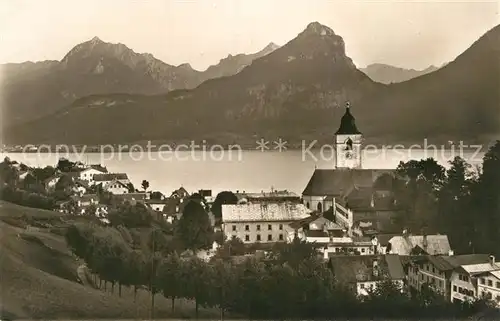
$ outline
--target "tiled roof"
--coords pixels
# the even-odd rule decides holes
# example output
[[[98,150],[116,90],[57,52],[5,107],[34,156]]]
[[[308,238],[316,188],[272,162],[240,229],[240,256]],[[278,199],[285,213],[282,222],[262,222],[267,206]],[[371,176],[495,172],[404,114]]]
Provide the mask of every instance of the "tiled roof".
[[[391,243],[391,252],[396,254],[403,255],[410,255],[412,250],[417,246],[425,250],[426,253],[432,255],[447,255],[451,249],[447,235],[427,235],[426,238],[427,245],[424,244],[424,236],[420,235],[409,235],[405,237],[403,236],[396,236],[392,238],[389,242]]]
[[[311,211],[302,204],[298,204],[285,202],[286,203],[255,204],[236,204],[238,205],[226,204],[222,205],[222,221],[227,222],[276,221],[291,221],[298,220],[309,217]]]
[[[500,280],[500,270],[495,270],[497,271],[490,271],[491,274],[495,277]]]
[[[426,260],[435,266],[438,270],[443,271],[450,271],[461,266],[469,266],[480,265],[485,263],[489,261],[489,256],[485,254],[467,254],[468,255],[445,256],[447,255],[433,256],[431,255],[425,256],[425,260]]]
[[[405,275],[401,261],[398,255],[386,254],[388,255],[369,255],[343,256],[335,255],[330,258],[330,265],[337,280],[351,283],[355,282],[376,281],[388,278],[392,280],[397,280],[404,279]],[[374,263],[376,260],[378,264],[378,275],[374,273]]]
[[[128,177],[126,173],[108,173],[106,174],[95,174],[93,177],[94,181],[111,181],[115,179],[121,180],[125,180],[129,178]]]
[[[313,174],[302,194],[309,196],[338,196],[345,195],[346,193],[354,188],[367,187],[372,187],[377,178],[384,173],[393,173],[395,170],[363,169],[335,169],[331,170],[327,169],[316,169]]]
[[[307,227],[310,223],[314,221],[320,217],[321,216],[317,214],[313,214],[307,217],[293,222],[288,225],[293,229],[298,229],[302,227]]]
[[[306,236],[307,237],[324,237],[329,238],[329,236],[328,232],[325,232],[321,230],[305,230],[304,233]]]
[[[466,265],[462,265],[461,268],[470,274],[476,274],[480,273],[496,271],[500,270],[500,265],[495,264],[491,264],[490,262],[486,263],[483,263]]]
[[[100,171],[104,173],[108,173],[108,172],[107,168],[101,165],[97,164],[92,164],[94,165],[90,165],[89,168],[90,168]]]

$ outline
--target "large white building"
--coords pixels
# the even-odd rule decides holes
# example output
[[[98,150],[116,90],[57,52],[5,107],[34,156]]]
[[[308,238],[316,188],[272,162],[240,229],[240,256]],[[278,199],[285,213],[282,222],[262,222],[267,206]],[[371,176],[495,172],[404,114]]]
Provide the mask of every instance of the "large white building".
[[[241,239],[245,243],[262,243],[285,242],[289,233],[294,230],[288,225],[295,221],[303,219],[310,216],[310,212],[303,204],[299,204],[288,202],[280,203],[268,203],[264,204],[260,203],[253,203],[229,205],[222,205],[222,229],[227,239],[234,237]]]

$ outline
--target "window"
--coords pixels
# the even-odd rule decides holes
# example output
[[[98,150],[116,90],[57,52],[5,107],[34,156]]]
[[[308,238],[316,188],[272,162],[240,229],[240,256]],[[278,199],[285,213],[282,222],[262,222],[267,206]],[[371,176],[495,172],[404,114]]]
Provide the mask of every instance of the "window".
[[[236,231],[236,225],[232,225],[232,231]]]
[[[480,284],[485,284],[485,279],[484,278],[480,278]]]
[[[363,253],[365,253],[365,248],[362,248],[361,251]]]
[[[492,287],[493,285],[493,284],[492,280],[488,280],[488,286]]]
[[[272,235],[268,235],[268,241],[272,241]]]
[[[496,282],[496,288],[500,289],[500,282]]]
[[[457,286],[455,285],[453,285],[453,291],[456,292],[457,292]]]
[[[279,234],[279,240],[282,241],[283,241],[283,234]]]
[[[432,268],[432,272],[435,273],[436,273],[434,265]]]
[[[361,289],[364,289],[365,288],[365,284],[361,283],[360,286]]]
[[[249,235],[245,235],[245,241],[249,242],[247,241],[251,240],[249,239]]]
[[[319,203],[318,202],[317,207],[318,212],[322,212],[322,205],[323,204]]]
[[[256,241],[261,241],[261,235],[259,234],[257,234],[256,239]]]
[[[307,201],[306,206],[309,210],[310,206],[310,203],[308,202]]]
[[[283,230],[283,224],[279,224],[279,230]]]
[[[270,223],[268,226],[268,230],[271,231],[272,230],[272,226]]]
[[[257,225],[256,228],[257,231],[260,231],[261,230],[261,226],[259,225]]]
[[[245,231],[249,231],[249,225],[245,225]]]

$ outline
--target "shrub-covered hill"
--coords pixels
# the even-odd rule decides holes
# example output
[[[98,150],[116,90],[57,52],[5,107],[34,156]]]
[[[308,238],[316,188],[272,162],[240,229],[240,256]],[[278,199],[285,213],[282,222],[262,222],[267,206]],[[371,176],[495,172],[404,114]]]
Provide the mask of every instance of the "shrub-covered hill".
[[[62,235],[66,224],[59,213],[24,207],[0,201],[0,292],[0,319],[31,318],[57,319],[70,318],[123,318],[132,319],[149,317],[150,297],[147,291],[139,290],[135,303],[132,289],[123,288],[121,298],[117,292],[111,293],[110,285],[106,291],[82,285],[78,280],[77,269],[83,262],[77,260],[70,252]],[[176,304],[175,315],[172,315],[170,301],[158,295],[155,300],[155,316],[160,318],[179,317],[189,317],[194,315],[194,303],[180,299]],[[200,315],[204,317],[218,316],[216,311],[200,310]],[[26,228],[27,222],[32,226],[41,226],[38,228]]]

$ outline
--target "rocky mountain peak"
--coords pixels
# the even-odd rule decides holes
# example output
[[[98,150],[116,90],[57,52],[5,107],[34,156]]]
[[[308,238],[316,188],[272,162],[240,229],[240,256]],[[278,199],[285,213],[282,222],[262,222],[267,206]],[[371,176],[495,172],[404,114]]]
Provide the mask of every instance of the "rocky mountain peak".
[[[310,22],[304,31],[305,33],[309,34],[313,34],[323,36],[334,36],[335,34],[332,29],[326,26],[321,24],[318,22]]]

